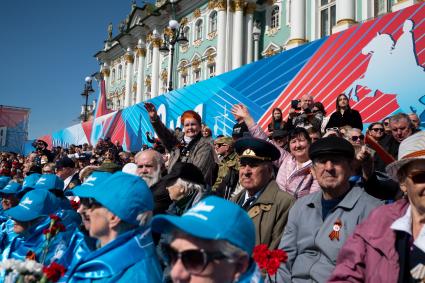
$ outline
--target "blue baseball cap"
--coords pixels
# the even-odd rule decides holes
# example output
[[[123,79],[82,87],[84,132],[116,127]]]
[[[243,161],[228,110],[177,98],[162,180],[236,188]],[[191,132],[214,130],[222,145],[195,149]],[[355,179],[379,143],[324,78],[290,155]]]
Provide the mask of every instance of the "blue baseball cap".
[[[251,256],[255,243],[255,228],[253,222],[245,211],[237,205],[225,199],[213,196],[211,196],[202,200],[181,216],[165,215],[158,215],[153,218],[152,223],[152,229],[159,233],[169,233],[175,229],[180,230],[187,234],[198,238],[210,240],[224,240],[245,251]]]
[[[57,175],[53,174],[42,174],[35,184],[34,189],[42,189],[51,191],[52,190],[58,190],[63,191],[64,187],[64,181],[60,179]]]
[[[34,189],[36,183],[41,176],[42,175],[38,173],[34,173],[30,175],[25,177],[22,186],[24,190],[30,189]]]
[[[6,194],[17,194],[21,192],[22,190],[22,185],[16,182],[12,181],[13,182],[9,182],[9,184],[4,187],[0,192],[0,196]]]
[[[4,211],[5,214],[13,219],[21,222],[25,222],[30,221],[42,216],[46,216],[50,214],[55,212],[60,209],[58,198],[47,190],[32,190],[25,194],[18,205],[9,209]]]
[[[80,184],[82,185],[77,186],[71,190],[66,191],[64,195],[69,196],[80,195],[80,197],[83,197],[84,193],[88,190],[90,190],[104,181],[112,175],[112,173],[106,172],[94,171],[90,176],[85,179],[84,183]]]
[[[0,176],[0,189],[2,189],[10,182],[11,178],[7,176]]]
[[[94,186],[89,189],[74,192],[74,195],[87,198],[93,198],[110,211],[126,222],[132,224],[138,224],[137,216],[141,213],[153,210],[154,205],[152,193],[146,183],[140,177],[121,172],[116,172],[98,185]]]

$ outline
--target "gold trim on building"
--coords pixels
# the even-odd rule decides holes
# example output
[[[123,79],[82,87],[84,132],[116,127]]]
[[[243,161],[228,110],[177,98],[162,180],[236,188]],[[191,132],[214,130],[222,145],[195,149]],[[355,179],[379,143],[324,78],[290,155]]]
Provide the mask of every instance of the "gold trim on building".
[[[212,32],[208,33],[207,38],[209,40],[210,40],[214,39],[217,35],[217,31]]]
[[[161,46],[162,40],[159,38],[152,38],[152,39],[151,41],[154,48],[159,48]]]
[[[188,18],[187,17],[183,17],[180,21],[180,25],[183,26],[187,25],[188,21]]]
[[[234,2],[233,0],[233,5],[231,6],[234,6],[235,11],[243,11],[245,6],[245,1],[241,0],[235,0]]]
[[[340,19],[339,21],[338,19],[336,26],[337,26],[346,25],[344,24],[352,25],[358,23],[355,20],[351,19]]]
[[[139,57],[146,57],[146,48],[137,48],[136,51],[136,55]]]
[[[208,9],[211,10],[215,8],[217,3],[215,0],[209,0],[208,3]]]
[[[110,75],[110,69],[106,68],[105,68],[101,70],[101,75],[102,73],[103,77],[109,77]]]
[[[128,53],[127,52],[124,56],[125,61],[128,63],[133,64],[134,62],[134,58],[133,54]]]
[[[201,68],[200,67],[200,65],[201,61],[197,58],[193,60],[192,63],[192,68],[197,69]]]
[[[163,69],[160,75],[161,80],[166,81],[167,81],[168,77],[168,73],[166,69]]]
[[[151,79],[149,75],[148,75],[145,80],[145,85],[149,87],[150,85],[151,87]]]
[[[146,36],[146,42],[148,42],[148,43],[152,41],[153,37],[153,36],[152,32],[149,32]]]
[[[194,18],[199,18],[201,16],[201,12],[199,8],[198,8],[194,10],[193,15]]]
[[[227,8],[227,4],[226,0],[219,0],[217,1],[215,6],[218,11],[225,11]]]
[[[256,3],[249,2],[248,4],[247,2],[246,9],[246,14],[253,14],[255,12],[256,8]]]
[[[132,89],[132,90],[135,94],[137,91],[137,83],[134,83]]]
[[[302,44],[307,42],[307,40],[306,39],[298,38],[293,38],[295,39],[290,39],[286,45],[297,44]]]
[[[194,41],[193,44],[195,47],[199,47],[201,45],[202,41],[201,39],[198,39]]]

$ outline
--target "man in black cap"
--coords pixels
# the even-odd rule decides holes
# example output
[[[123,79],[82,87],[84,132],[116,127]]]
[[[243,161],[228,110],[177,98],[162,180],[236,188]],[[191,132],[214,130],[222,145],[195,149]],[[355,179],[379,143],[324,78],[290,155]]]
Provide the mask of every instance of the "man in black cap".
[[[280,241],[283,230],[287,222],[288,212],[294,201],[293,197],[280,189],[274,179],[274,170],[272,162],[280,158],[280,152],[275,146],[268,142],[261,139],[248,137],[239,139],[235,144],[235,149],[239,156],[240,161],[239,172],[239,180],[240,184],[244,189],[236,196],[232,200],[246,210],[253,221],[256,229],[256,245],[261,244],[265,244],[271,249],[276,249]]]
[[[321,191],[310,194],[299,199],[291,210],[279,247],[288,253],[288,261],[280,267],[277,276],[277,282],[326,282],[335,266],[337,256],[340,249],[359,223],[368,216],[369,212],[382,203],[368,194],[357,184],[350,184],[349,179],[352,174],[352,163],[354,159],[354,149],[350,142],[342,138],[333,136],[320,139],[310,146],[309,156],[313,163],[312,173],[321,187]]]
[[[79,177],[78,171],[73,160],[67,157],[64,157],[56,161],[56,175],[61,179],[64,181],[64,191],[71,189],[81,184]]]

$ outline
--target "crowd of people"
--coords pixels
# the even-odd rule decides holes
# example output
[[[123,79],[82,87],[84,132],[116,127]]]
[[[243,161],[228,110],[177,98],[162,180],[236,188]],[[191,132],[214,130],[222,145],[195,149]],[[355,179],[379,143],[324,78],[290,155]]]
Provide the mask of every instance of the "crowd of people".
[[[232,136],[213,136],[196,111],[188,110],[181,114],[182,129],[169,130],[161,121],[153,104],[144,103],[155,133],[146,133],[151,146],[146,145],[137,152],[125,152],[119,142],[114,143],[108,138],[100,139],[94,147],[88,144],[48,148],[46,141],[38,140],[33,144],[36,150],[27,156],[3,151],[0,157],[0,193],[2,208],[0,214],[0,282],[37,282],[47,274],[16,268],[18,261],[34,261],[48,268],[60,266],[58,275],[49,281],[70,282],[401,282],[425,282],[425,131],[420,130],[420,120],[415,113],[399,113],[368,125],[365,129],[359,112],[350,108],[348,97],[343,93],[336,98],[336,111],[328,117],[323,104],[307,94],[292,102],[287,118],[278,107],[273,110],[270,124],[264,129],[258,125],[245,105],[235,104],[231,111],[235,119]],[[259,253],[265,249],[272,255],[279,254],[277,264]]]

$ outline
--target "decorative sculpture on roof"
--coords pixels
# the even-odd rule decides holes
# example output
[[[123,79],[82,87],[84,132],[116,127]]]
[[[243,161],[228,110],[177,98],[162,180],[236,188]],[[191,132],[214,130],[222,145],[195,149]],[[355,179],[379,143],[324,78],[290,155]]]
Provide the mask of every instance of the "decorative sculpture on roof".
[[[111,22],[110,22],[108,26],[108,39],[109,41],[112,40],[113,28],[113,26]]]

